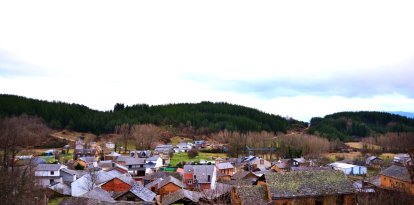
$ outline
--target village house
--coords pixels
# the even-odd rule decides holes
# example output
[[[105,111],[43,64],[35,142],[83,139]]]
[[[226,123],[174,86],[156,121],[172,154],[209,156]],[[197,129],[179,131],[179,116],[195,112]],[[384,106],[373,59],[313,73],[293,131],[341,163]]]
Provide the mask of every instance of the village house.
[[[271,200],[270,196],[268,195],[268,191],[266,186],[236,186],[232,189],[231,194],[231,203],[234,205],[249,205],[253,204],[258,205],[266,205],[270,204]]]
[[[75,149],[73,155],[73,159],[76,160],[80,158],[81,157],[97,157],[97,150],[95,149]]]
[[[144,184],[146,186],[150,183],[155,181],[156,180],[161,180],[166,178],[170,176],[172,176],[176,178],[181,180],[182,178],[181,174],[180,174],[176,172],[170,172],[159,171],[155,172],[148,174],[143,178]],[[147,188],[149,188],[148,186]]]
[[[376,168],[380,168],[383,164],[383,160],[376,156],[371,156],[367,158],[366,161],[366,165],[370,167]]]
[[[253,156],[249,156],[245,158],[243,162],[247,167],[247,169],[252,170],[265,170],[271,167],[271,163],[268,161],[259,157]]]
[[[198,192],[186,190],[187,189],[181,189],[179,190],[163,197],[162,205],[179,204],[189,205],[192,204],[198,204],[199,201],[202,196],[202,194]]]
[[[71,192],[72,196],[76,196],[77,197],[82,195],[86,193],[96,187],[100,187],[101,185],[114,178],[123,175],[122,173],[116,170],[112,170],[110,171],[93,171],[89,172],[81,177],[75,181],[71,183]]]
[[[129,190],[135,185],[136,181],[133,179],[128,175],[120,175],[108,181],[101,185],[101,188],[106,191],[109,192],[125,192]]]
[[[401,191],[406,191],[411,194],[414,195],[414,174],[410,175],[408,168],[403,166],[393,165],[392,165],[380,173],[380,183],[382,188],[387,189]]]
[[[215,188],[216,178],[216,169],[215,165],[184,165],[184,168],[183,181],[189,189],[201,190],[208,189],[213,189]]]
[[[205,141],[203,140],[196,140],[195,142],[194,140],[194,144],[195,148],[199,149],[204,148],[207,146]]]
[[[274,162],[271,167],[270,169],[276,172],[280,173],[290,171],[290,168],[288,164],[283,162]]]
[[[97,162],[96,157],[92,156],[94,157],[80,157],[77,161],[78,164],[86,168],[91,168],[96,167],[98,166]]]
[[[144,177],[147,172],[147,168],[145,167],[146,161],[146,159],[144,158],[137,158],[129,157],[125,159],[125,167],[129,168],[128,169],[128,172],[133,176],[140,177]]]
[[[159,145],[155,147],[154,151],[154,155],[168,155],[168,156],[173,153],[174,153],[174,149],[173,145],[169,144]]]
[[[163,161],[162,163],[165,164],[169,164],[170,160],[170,156],[174,153],[174,149],[173,145],[169,144],[167,145],[158,145],[154,150],[154,155],[159,155]]]
[[[71,170],[72,169],[62,168],[60,171],[60,176],[62,176],[62,182],[65,183],[69,184],[76,180],[78,178],[86,172]]]
[[[355,191],[350,180],[341,172],[333,170],[328,171],[303,171],[280,173],[268,173],[265,177],[270,196],[273,204],[278,205],[291,205],[298,204],[321,205],[327,204],[334,205],[356,205]]]
[[[192,149],[192,145],[186,142],[181,142],[177,144],[175,148],[174,146],[174,152],[176,153],[183,152],[187,152]]]
[[[64,168],[68,168],[64,165],[58,164],[40,164],[36,166],[35,171],[35,176],[37,181],[40,186],[45,187],[55,183],[63,182],[62,177],[60,173],[60,170]]]
[[[152,156],[151,150],[134,150],[130,152],[130,157],[139,158],[148,158]]]
[[[231,176],[235,173],[235,169],[233,165],[231,163],[225,162],[226,163],[222,163],[216,164],[217,172],[218,170],[218,175],[220,175],[221,176],[217,178],[220,178],[222,180],[230,180]]]
[[[80,196],[80,197],[84,198],[100,200],[98,201],[102,202],[114,202],[116,201],[112,198],[111,194],[104,190],[99,187],[96,187],[91,190],[87,192]]]
[[[156,155],[153,156],[146,159],[146,167],[153,170],[154,172],[158,170],[159,168],[163,166],[163,161],[160,156]]]
[[[115,143],[114,143],[110,141],[109,141],[105,143],[105,149],[108,151],[113,151],[115,148]]]
[[[145,204],[145,202],[148,203],[153,202],[156,195],[156,194],[146,188],[139,183],[136,183],[132,188],[125,192],[118,195],[114,197],[116,201],[126,201],[141,202]]]
[[[109,160],[102,160],[97,163],[98,167],[105,171],[106,170],[113,168],[115,165],[115,163],[113,161]]]
[[[86,139],[82,136],[79,136],[75,142],[75,149],[82,149],[86,148],[85,145],[84,139]]]
[[[122,155],[116,152],[112,152],[104,156],[104,160],[110,160],[114,161],[120,156]]]
[[[258,176],[251,171],[247,171],[241,170],[237,172],[231,177],[231,180],[227,183],[234,185],[240,186],[241,185],[252,185],[258,180],[259,176]]]
[[[157,187],[157,192],[159,196],[160,194],[161,200],[161,202],[164,196],[182,189],[186,188],[186,185],[181,181],[171,176],[168,177],[159,181]]]
[[[411,163],[411,158],[409,154],[403,153],[399,154],[398,154],[394,156],[393,163],[397,165],[405,166],[409,165],[410,161]]]
[[[341,171],[347,175],[363,175],[367,174],[367,168],[363,166],[361,166],[350,164],[339,162],[335,162],[328,165],[328,166],[335,170],[337,170]]]

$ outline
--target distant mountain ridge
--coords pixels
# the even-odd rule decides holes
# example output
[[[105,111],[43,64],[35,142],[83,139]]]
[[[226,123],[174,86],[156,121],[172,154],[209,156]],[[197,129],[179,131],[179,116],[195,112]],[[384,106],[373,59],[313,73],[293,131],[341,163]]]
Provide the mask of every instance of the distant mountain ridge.
[[[34,99],[13,95],[0,94],[0,116],[8,116],[25,114],[38,116],[43,118],[52,128],[61,129],[65,128],[81,132],[91,132],[96,134],[105,133],[110,133],[114,131],[115,126],[126,123],[131,124],[153,124],[161,126],[172,126],[176,128],[187,128],[201,132],[207,133],[226,129],[228,130],[245,132],[248,131],[256,131],[285,132],[292,127],[305,127],[305,123],[295,120],[287,120],[277,115],[265,113],[256,109],[246,107],[227,103],[217,103],[209,102],[172,104],[151,106],[146,104],[139,104],[131,106],[125,106],[122,104],[116,104],[113,111],[101,111],[93,110],[85,106],[77,104],[72,104],[54,101],[52,102]]]
[[[312,134],[317,134],[331,140],[338,139],[344,141],[350,140],[352,138],[366,137],[375,134],[384,134],[390,132],[414,132],[414,119],[399,115],[386,112],[375,112],[362,111],[358,112],[341,112],[328,115],[323,118],[317,117],[311,119],[310,126],[308,132]]]

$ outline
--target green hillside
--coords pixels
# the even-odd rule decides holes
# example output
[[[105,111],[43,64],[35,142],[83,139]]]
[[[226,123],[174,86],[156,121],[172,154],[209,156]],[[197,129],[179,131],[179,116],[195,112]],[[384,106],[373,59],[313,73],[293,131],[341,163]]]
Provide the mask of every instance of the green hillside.
[[[118,104],[114,107],[114,111],[100,111],[94,110],[82,105],[59,102],[51,102],[33,99],[12,95],[1,94],[0,97],[0,116],[5,117],[15,115],[20,115],[24,113],[41,117],[54,129],[67,128],[75,131],[86,132],[92,132],[96,134],[113,132],[115,126],[125,123],[134,124],[139,124],[150,123],[161,126],[168,125],[175,127],[190,127],[208,132],[213,132],[226,129],[240,131],[258,131],[285,132],[291,128],[303,127],[304,123],[294,120],[287,120],[279,116],[265,113],[255,109],[227,103],[216,103],[208,102],[160,105],[152,106],[144,104],[135,105],[126,107],[122,104]]]
[[[342,112],[328,115],[323,118],[316,117],[311,119],[311,125],[308,132],[312,134],[318,134],[331,140],[338,139],[344,141],[350,140],[352,138],[357,138],[369,136],[375,134],[384,134],[390,132],[414,132],[414,120],[403,116],[384,112],[372,112],[362,111],[360,112]]]

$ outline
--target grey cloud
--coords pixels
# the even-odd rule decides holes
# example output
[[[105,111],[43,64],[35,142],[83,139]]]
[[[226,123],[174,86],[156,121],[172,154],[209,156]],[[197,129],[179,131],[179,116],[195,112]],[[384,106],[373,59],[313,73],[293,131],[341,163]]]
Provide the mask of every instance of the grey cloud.
[[[329,78],[325,79],[321,79],[311,76],[303,76],[296,78],[271,77],[266,79],[259,79],[221,80],[212,76],[202,76],[192,75],[190,79],[202,83],[207,83],[216,89],[221,90],[231,91],[239,93],[246,93],[258,96],[258,97],[268,99],[278,97],[288,97],[302,95],[331,96],[354,97],[368,98],[377,95],[400,94],[409,97],[414,97],[414,68],[414,62],[398,68],[381,69],[381,71],[370,72],[362,70],[356,73],[335,73]],[[319,74],[315,72],[315,77]]]

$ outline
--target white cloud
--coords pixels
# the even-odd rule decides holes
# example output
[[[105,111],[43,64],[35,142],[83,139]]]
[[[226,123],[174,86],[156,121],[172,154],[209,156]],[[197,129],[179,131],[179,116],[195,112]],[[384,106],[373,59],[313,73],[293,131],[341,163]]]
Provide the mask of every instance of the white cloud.
[[[354,1],[340,2],[324,1],[300,2],[266,1],[255,2],[247,1],[149,1],[24,1],[15,0],[0,2],[0,49],[13,58],[18,59],[28,73],[38,74],[38,76],[16,76],[10,78],[0,72],[0,92],[18,94],[32,97],[82,103],[97,109],[110,109],[115,102],[160,104],[173,102],[224,101],[251,106],[265,111],[300,117],[324,114],[341,110],[370,109],[384,110],[388,109],[412,111],[412,99],[392,93],[374,93],[374,98],[346,98],[338,96],[322,96],[303,94],[291,97],[270,96],[266,99],[235,90],[217,90],[217,86],[195,80],[208,76],[221,81],[259,81],[269,79],[285,79],[293,83],[297,82],[334,80],[340,76],[369,76],[373,73],[390,73],[387,69],[392,68],[396,78],[410,72],[410,66],[399,66],[414,59],[414,24],[413,1]],[[398,86],[409,87],[413,84],[403,77]],[[381,76],[375,75],[374,82],[381,86]]]

